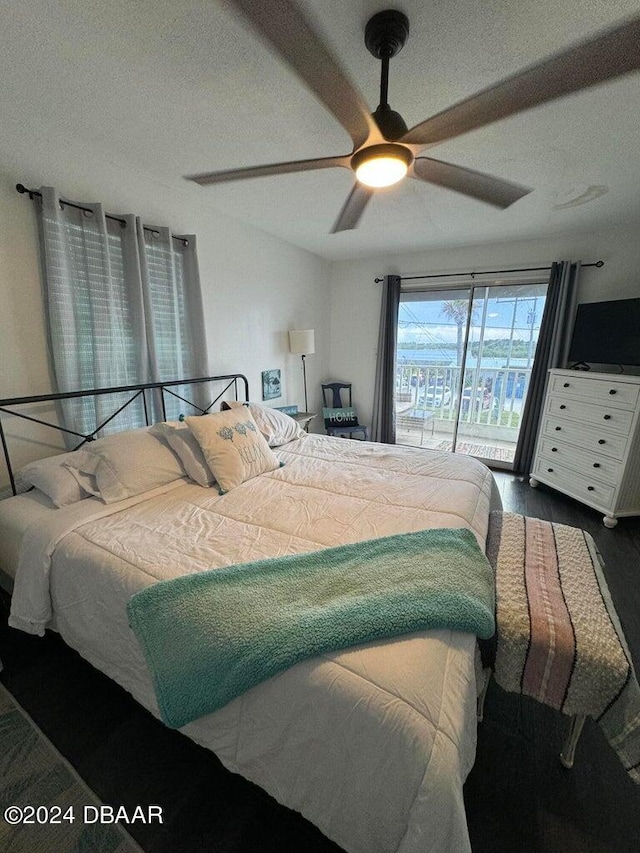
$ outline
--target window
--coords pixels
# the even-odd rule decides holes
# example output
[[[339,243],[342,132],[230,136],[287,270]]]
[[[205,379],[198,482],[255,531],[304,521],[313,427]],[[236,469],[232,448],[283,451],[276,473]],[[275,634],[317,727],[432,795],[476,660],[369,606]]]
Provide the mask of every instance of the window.
[[[476,456],[497,467],[512,467],[531,375],[547,290],[547,283],[508,283],[491,286],[479,284],[457,289],[415,289],[401,293],[399,310],[396,359],[395,400],[397,442]]]
[[[167,228],[147,228],[133,214],[118,219],[104,214],[100,205],[61,202],[52,188],[43,188],[39,219],[44,278],[44,289],[52,368],[57,391],[73,391],[193,377],[207,373],[206,346],[194,236],[175,238]],[[123,395],[66,401],[63,410],[66,426],[82,434],[90,433],[132,395]],[[125,409],[104,428],[104,432],[143,425],[146,419],[141,399]],[[166,398],[167,416],[176,417],[185,406],[173,397]]]

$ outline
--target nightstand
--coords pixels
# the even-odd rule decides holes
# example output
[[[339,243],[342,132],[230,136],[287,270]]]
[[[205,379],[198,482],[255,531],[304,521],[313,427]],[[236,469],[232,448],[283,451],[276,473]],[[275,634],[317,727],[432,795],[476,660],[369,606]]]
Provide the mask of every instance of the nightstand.
[[[303,429],[308,433],[309,424],[317,415],[316,413],[306,412],[299,412],[290,415],[294,420],[298,422]]]

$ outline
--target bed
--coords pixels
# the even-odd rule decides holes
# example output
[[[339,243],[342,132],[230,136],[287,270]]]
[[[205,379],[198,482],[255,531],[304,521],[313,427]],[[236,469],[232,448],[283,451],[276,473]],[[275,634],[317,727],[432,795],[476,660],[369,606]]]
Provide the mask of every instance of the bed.
[[[1,569],[12,576],[19,556],[15,627],[32,612],[33,622],[52,627],[90,663],[116,681],[157,717],[158,707],[145,660],[127,621],[126,605],[133,594],[159,580],[258,559],[305,552],[425,528],[468,528],[484,548],[490,510],[500,505],[490,470],[475,460],[446,453],[305,434],[272,448],[283,467],[253,478],[224,495],[182,477],[138,495],[106,505],[96,496],[54,510],[34,492],[0,502]],[[475,636],[449,630],[431,630],[345,649],[301,662],[253,688],[214,713],[189,723],[180,731],[215,753],[227,768],[255,782],[283,804],[302,813],[348,853],[462,853],[470,848],[461,787],[474,761],[476,740],[477,654]]]

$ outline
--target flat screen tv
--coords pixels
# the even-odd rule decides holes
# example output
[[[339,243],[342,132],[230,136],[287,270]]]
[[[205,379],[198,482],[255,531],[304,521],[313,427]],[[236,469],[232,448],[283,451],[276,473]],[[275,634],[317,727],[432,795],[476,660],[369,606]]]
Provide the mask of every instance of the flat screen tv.
[[[579,363],[598,364],[610,364],[635,366],[640,365],[640,298],[579,304],[578,306],[569,357],[569,366]]]

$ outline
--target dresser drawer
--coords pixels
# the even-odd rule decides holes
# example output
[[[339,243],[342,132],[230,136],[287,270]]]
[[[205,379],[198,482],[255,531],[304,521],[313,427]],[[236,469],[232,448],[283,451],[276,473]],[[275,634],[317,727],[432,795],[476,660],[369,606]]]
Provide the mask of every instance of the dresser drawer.
[[[582,452],[595,453],[620,460],[623,458],[627,442],[627,437],[610,431],[605,428],[601,429],[584,426],[579,423],[548,415],[544,418],[541,429],[542,435],[557,438],[578,447]]]
[[[595,405],[590,401],[553,395],[549,395],[547,405],[547,413],[561,417],[575,419],[586,425],[591,425],[623,434],[628,435],[632,426],[634,415],[633,411],[606,405]]]
[[[637,384],[619,382],[615,378],[611,380],[587,378],[576,373],[576,377],[565,375],[551,374],[549,386],[549,392],[564,397],[581,397],[590,402],[597,404],[607,403],[612,406],[635,410],[640,389]]]
[[[587,454],[581,447],[570,445],[552,438],[542,437],[537,451],[540,456],[544,456],[551,466],[567,467],[582,474],[586,477],[593,477],[603,482],[613,486],[617,485],[622,475],[622,464],[612,459],[596,453]]]
[[[539,481],[584,503],[603,513],[603,522],[607,528],[614,528],[619,517],[640,515],[640,377],[623,374],[611,374],[551,369],[549,373],[531,475],[531,486]]]
[[[561,465],[556,464],[554,460],[539,456],[536,460],[532,476],[547,484],[588,503],[593,503],[604,509],[613,507],[613,503],[616,490],[614,486],[602,482],[594,478],[587,477]]]

